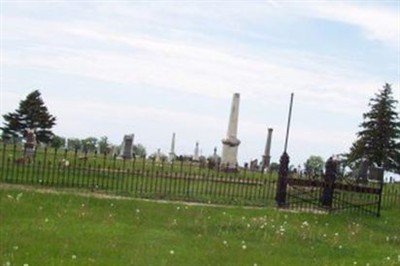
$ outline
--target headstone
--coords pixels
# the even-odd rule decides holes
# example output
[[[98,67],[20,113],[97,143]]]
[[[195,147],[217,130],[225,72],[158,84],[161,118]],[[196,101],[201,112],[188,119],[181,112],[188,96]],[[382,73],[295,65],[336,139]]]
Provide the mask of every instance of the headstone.
[[[255,160],[251,160],[250,163],[250,171],[257,171],[259,166],[258,165],[258,159],[253,159]]]
[[[119,156],[120,157],[124,159],[132,159],[133,149],[134,134],[130,134],[132,135],[125,135],[122,142],[120,151]]]
[[[36,141],[36,137],[35,133],[33,129],[26,129],[26,133],[24,147],[24,156],[30,159],[31,158],[33,157],[35,150],[37,142]]]
[[[376,181],[383,182],[384,172],[383,168],[372,166],[369,169],[369,179],[372,180]]]
[[[215,162],[217,162],[219,158],[218,157],[217,151],[217,147],[215,147],[213,152],[213,156],[212,157]]]
[[[358,174],[357,181],[361,181],[366,183],[368,178],[368,174],[369,164],[367,159],[365,158],[364,157],[361,161],[360,166],[358,172]]]
[[[160,162],[161,160],[161,153],[160,149],[157,149],[156,156],[155,155],[155,160],[156,162]]]
[[[239,104],[240,94],[236,92],[233,96],[229,121],[227,134],[226,138],[222,140],[223,146],[222,158],[221,162],[224,168],[228,171],[238,171],[237,159],[238,147],[241,141],[237,137],[238,126]]]

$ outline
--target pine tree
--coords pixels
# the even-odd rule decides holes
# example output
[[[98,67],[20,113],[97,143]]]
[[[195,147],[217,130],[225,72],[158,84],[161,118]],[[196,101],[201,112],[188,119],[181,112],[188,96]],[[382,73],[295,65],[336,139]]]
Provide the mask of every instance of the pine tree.
[[[364,120],[359,126],[363,129],[357,133],[357,139],[353,144],[348,155],[349,162],[356,162],[362,158],[366,158],[370,164],[375,163],[377,166],[382,167],[386,170],[400,173],[400,126],[399,115],[396,111],[397,100],[395,100],[392,94],[392,89],[390,85],[386,83],[380,91],[369,102],[370,111],[362,115]]]
[[[2,135],[3,139],[17,139],[23,137],[27,128],[34,129],[36,135],[37,141],[44,143],[49,143],[54,135],[51,129],[55,124],[56,118],[50,114],[42,99],[39,91],[35,90],[28,95],[25,100],[20,101],[19,108],[14,112],[3,115],[4,121],[4,127],[0,128],[3,132]]]

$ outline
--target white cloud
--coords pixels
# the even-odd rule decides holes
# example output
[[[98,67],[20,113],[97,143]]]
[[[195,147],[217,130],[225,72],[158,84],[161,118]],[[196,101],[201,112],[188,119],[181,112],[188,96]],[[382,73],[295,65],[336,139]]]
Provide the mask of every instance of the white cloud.
[[[269,100],[278,102],[290,92],[294,90],[304,96],[307,102],[319,104],[323,99],[328,99],[333,106],[330,110],[352,111],[360,106],[354,99],[354,93],[365,95],[376,88],[377,83],[355,71],[342,66],[342,70],[334,64],[331,68],[329,58],[318,59],[314,56],[311,64],[305,60],[297,63],[302,68],[289,66],[289,62],[300,58],[294,54],[287,54],[286,59],[281,57],[278,64],[272,56],[269,62],[264,58],[258,58],[249,51],[233,52],[233,49],[225,49],[221,47],[210,47],[203,43],[195,44],[153,36],[145,36],[133,33],[123,34],[82,26],[78,28],[64,24],[59,24],[57,29],[60,35],[79,40],[85,40],[102,43],[106,45],[123,45],[130,51],[102,50],[97,47],[78,49],[60,46],[55,48],[45,45],[35,46],[22,51],[5,50],[3,58],[5,64],[17,66],[44,68],[55,71],[133,85],[138,87],[151,86],[213,97],[226,97],[236,91],[244,92],[251,98],[268,97]],[[31,28],[30,34],[34,35],[35,30],[39,32],[37,38],[42,39],[43,27],[35,26],[36,30]],[[356,89],[362,84],[368,91]],[[345,104],[347,108],[340,108]]]
[[[300,10],[299,16],[305,16],[340,22],[356,26],[362,29],[367,38],[379,41],[389,46],[399,49],[400,45],[400,7],[399,5],[395,8],[384,7],[376,3],[371,2],[367,3],[352,1],[318,1],[306,2],[304,1],[297,5]]]
[[[251,105],[255,102],[275,107],[270,116],[286,115],[286,105],[290,92],[295,91],[295,106],[312,109],[316,113],[326,111],[337,114],[344,120],[365,110],[365,101],[385,82],[379,74],[374,75],[358,67],[363,64],[319,54],[279,47],[263,49],[247,42],[243,36],[258,35],[268,47],[268,32],[257,31],[259,25],[264,26],[277,17],[275,13],[298,16],[289,20],[307,17],[337,21],[356,26],[363,30],[369,38],[385,43],[398,44],[398,14],[391,10],[342,2],[303,2],[295,9],[280,1],[271,1],[258,4],[244,2],[227,4],[229,8],[222,8],[225,4],[217,4],[216,10],[206,4],[182,4],[182,8],[164,4],[155,9],[128,4],[120,6],[113,3],[94,4],[95,9],[84,16],[79,13],[70,20],[3,16],[2,37],[2,68],[48,70],[49,75],[54,72],[92,79],[123,84],[129,99],[129,90],[143,90],[155,88],[174,91],[179,94],[192,94],[215,98],[230,98],[233,92],[242,92],[243,101]],[[113,103],[111,97],[109,102],[70,102],[66,99],[52,98],[49,104],[51,110],[57,110],[61,122],[58,128],[62,135],[72,135],[78,130],[83,137],[98,132],[108,135],[117,136],[134,131],[150,145],[163,142],[168,148],[172,128],[178,128],[183,132],[190,134],[192,143],[198,134],[202,133],[210,145],[219,144],[226,130],[226,117],[210,116],[199,113],[177,111],[172,108],[138,107]],[[310,150],[315,147],[309,143],[316,143],[343,147],[353,136],[341,128],[318,129],[311,121],[301,121],[309,127],[293,129],[293,140],[298,146],[307,145]],[[248,142],[262,152],[266,131],[264,120],[250,115],[239,122],[239,138],[243,138],[242,150],[250,154]],[[276,140],[282,141],[285,129],[275,121]],[[276,24],[276,30],[281,30],[283,20],[281,15]],[[219,34],[231,36],[228,42]],[[159,140],[161,135],[165,136],[165,141]],[[91,18],[93,14],[99,15],[95,19]],[[8,100],[15,96],[7,94]]]

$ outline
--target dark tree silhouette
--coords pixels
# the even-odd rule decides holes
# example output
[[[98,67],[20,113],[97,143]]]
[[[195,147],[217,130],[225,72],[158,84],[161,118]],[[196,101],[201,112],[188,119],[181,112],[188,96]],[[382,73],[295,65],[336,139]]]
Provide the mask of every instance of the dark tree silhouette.
[[[35,131],[37,142],[49,143],[54,135],[51,129],[55,124],[56,118],[50,114],[42,99],[39,91],[35,90],[28,95],[25,100],[20,101],[19,108],[14,112],[3,115],[4,121],[4,127],[2,127],[2,135],[3,139],[17,139],[24,136],[27,128],[33,129]]]
[[[400,125],[399,116],[396,109],[397,100],[394,99],[391,86],[386,83],[380,91],[369,102],[370,111],[363,114],[364,121],[360,124],[361,130],[357,134],[357,139],[353,144],[348,155],[348,162],[355,162],[359,161],[363,158],[367,159],[369,164],[375,163],[377,166],[382,167],[386,170],[392,171],[400,173]]]

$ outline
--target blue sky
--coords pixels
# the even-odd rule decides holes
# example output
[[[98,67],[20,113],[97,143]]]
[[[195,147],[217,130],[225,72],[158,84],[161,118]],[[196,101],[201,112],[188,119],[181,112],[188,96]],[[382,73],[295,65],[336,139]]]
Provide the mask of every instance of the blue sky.
[[[197,140],[203,155],[211,155],[215,146],[222,152],[221,140],[226,133],[232,94],[236,92],[241,94],[238,137],[242,142],[239,148],[239,162],[262,157],[268,127],[274,128],[272,146],[272,161],[278,161],[283,149],[290,93],[295,94],[288,153],[294,165],[302,164],[310,155],[320,155],[326,160],[330,155],[348,151],[362,120],[362,113],[368,110],[368,100],[387,82],[392,84],[396,98],[400,96],[400,5],[398,1],[3,1],[1,7],[1,114],[14,111],[29,92],[39,89],[50,112],[57,117],[56,134],[66,137],[108,136],[112,143],[119,144],[124,134],[135,133],[135,142],[143,144],[151,154],[159,148],[166,154],[169,150],[172,133],[176,131],[176,153],[181,154],[192,154]]]

